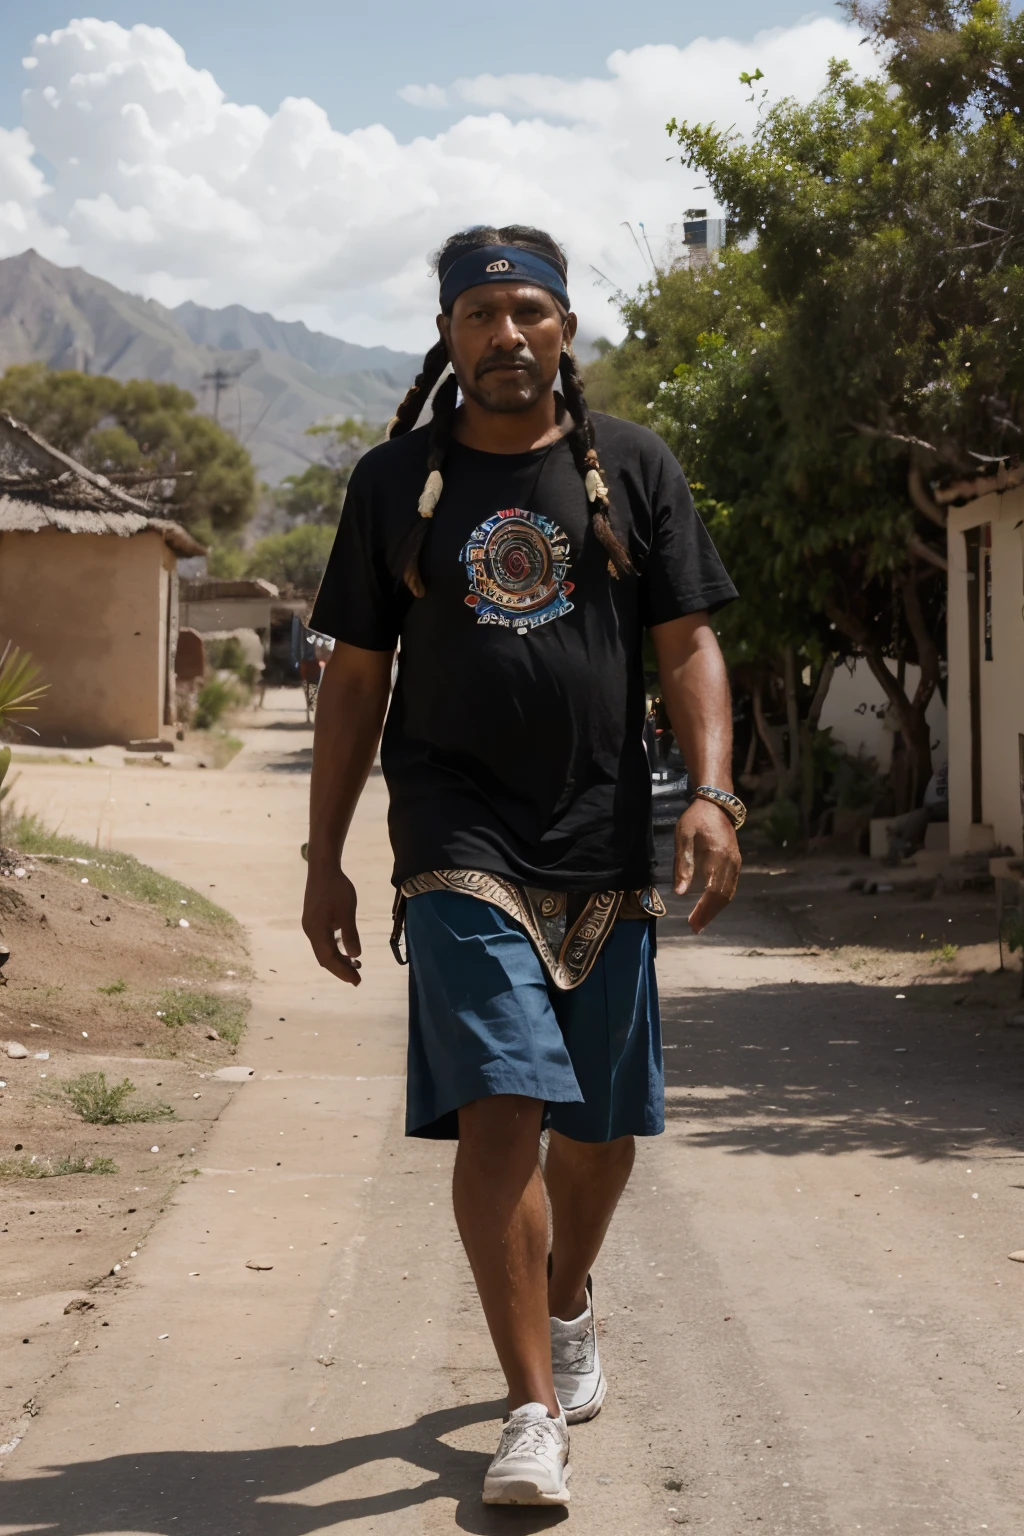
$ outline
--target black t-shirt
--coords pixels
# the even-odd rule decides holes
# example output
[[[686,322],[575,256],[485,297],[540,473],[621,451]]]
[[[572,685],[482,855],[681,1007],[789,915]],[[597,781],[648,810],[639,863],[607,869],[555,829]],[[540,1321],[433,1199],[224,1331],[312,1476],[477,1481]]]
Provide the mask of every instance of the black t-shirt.
[[[444,491],[429,526],[419,563],[427,595],[415,600],[401,578],[426,474],[427,427],[371,449],[353,471],[335,543],[309,625],[360,649],[391,650],[400,642],[398,676],[383,736],[382,767],[390,794],[389,826],[395,858],[394,883],[435,868],[474,868],[554,890],[637,889],[651,879],[650,777],[643,737],[646,704],[641,646],[644,629],[701,609],[716,609],[737,595],[695,510],[682,470],[662,441],[646,428],[595,413],[596,444],[610,498],[613,526],[629,548],[638,576],[611,578],[606,554],[591,527],[586,492],[566,441],[522,454],[491,454],[453,443],[444,466]]]

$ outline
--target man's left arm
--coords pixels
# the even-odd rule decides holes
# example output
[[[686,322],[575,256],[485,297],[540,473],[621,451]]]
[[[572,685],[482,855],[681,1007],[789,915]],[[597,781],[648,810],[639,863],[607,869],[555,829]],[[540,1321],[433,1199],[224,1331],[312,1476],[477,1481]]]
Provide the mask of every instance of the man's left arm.
[[[730,688],[724,660],[706,610],[650,627],[650,634],[656,650],[662,696],[693,785],[709,785],[732,793],[732,722]],[[704,888],[688,918],[692,930],[698,934],[733,899],[742,862],[735,829],[727,813],[707,799],[695,799],[677,822],[675,839],[674,890],[681,896],[695,884]]]

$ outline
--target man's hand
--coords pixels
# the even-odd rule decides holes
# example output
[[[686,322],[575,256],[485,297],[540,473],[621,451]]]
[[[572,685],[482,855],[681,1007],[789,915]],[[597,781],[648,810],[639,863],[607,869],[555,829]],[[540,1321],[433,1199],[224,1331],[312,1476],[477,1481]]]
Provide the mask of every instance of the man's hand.
[[[343,981],[353,985],[360,985],[359,964],[361,946],[356,921],[357,898],[354,885],[338,866],[315,867],[311,864],[308,871],[302,924],[319,964]],[[340,930],[341,948],[336,936]]]
[[[684,895],[695,882],[704,890],[688,918],[693,933],[699,934],[732,899],[735,893],[742,861],[734,827],[725,812],[706,800],[696,798],[679,819],[675,831],[674,889],[677,895]]]

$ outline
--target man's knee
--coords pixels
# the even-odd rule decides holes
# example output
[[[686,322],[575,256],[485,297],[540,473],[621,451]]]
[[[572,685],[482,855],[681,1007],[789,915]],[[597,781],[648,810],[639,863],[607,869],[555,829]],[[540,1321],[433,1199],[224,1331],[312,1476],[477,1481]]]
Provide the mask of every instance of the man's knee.
[[[505,1157],[516,1154],[536,1157],[539,1145],[543,1104],[539,1101],[516,1095],[496,1095],[463,1105],[458,1110],[460,1147],[472,1153],[474,1157]]]
[[[595,1172],[632,1166],[635,1155],[635,1137],[623,1136],[607,1142],[584,1142],[575,1140],[551,1129],[549,1142],[556,1147],[556,1155],[568,1162],[572,1162],[582,1169],[591,1169]]]

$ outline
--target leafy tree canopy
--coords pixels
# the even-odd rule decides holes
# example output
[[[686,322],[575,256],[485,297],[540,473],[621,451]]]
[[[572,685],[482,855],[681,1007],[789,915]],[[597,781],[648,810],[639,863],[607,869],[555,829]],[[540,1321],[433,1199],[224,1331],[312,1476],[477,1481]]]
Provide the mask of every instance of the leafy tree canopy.
[[[240,529],[254,513],[257,481],[248,451],[218,423],[196,411],[194,396],[172,384],[138,380],[123,383],[112,378],[48,369],[40,362],[9,367],[0,379],[0,408],[23,422],[63,452],[122,483],[163,515],[173,517],[203,540]],[[172,481],[162,477],[189,472]]]
[[[825,89],[807,106],[787,99],[765,107],[749,141],[706,125],[668,124],[687,166],[701,170],[730,219],[730,244],[707,260],[661,274],[624,309],[631,333],[625,344],[593,367],[602,394],[667,437],[688,471],[744,597],[722,625],[733,650],[764,661],[788,642],[814,660],[826,650],[862,653],[896,709],[913,766],[913,794],[921,796],[931,770],[925,710],[940,679],[944,637],[944,511],[951,501],[979,493],[978,475],[1016,457],[1024,428],[1024,176],[1020,108],[1024,100],[1024,21],[995,0],[896,0],[874,5],[855,0],[847,8],[883,50],[883,74],[859,81],[846,63],[833,62]],[[920,665],[920,683],[912,697],[903,688],[901,662]]]
[[[301,524],[285,532],[273,534],[259,540],[247,551],[220,546],[211,553],[209,568],[211,575],[226,578],[249,577],[266,579],[281,588],[292,587],[304,591],[317,589],[334,541],[334,529],[325,524]]]
[[[355,464],[365,451],[383,438],[383,428],[348,418],[340,423],[313,425],[306,434],[323,440],[321,459],[299,474],[286,477],[276,493],[277,504],[291,521],[336,527],[339,522],[346,489]]]

